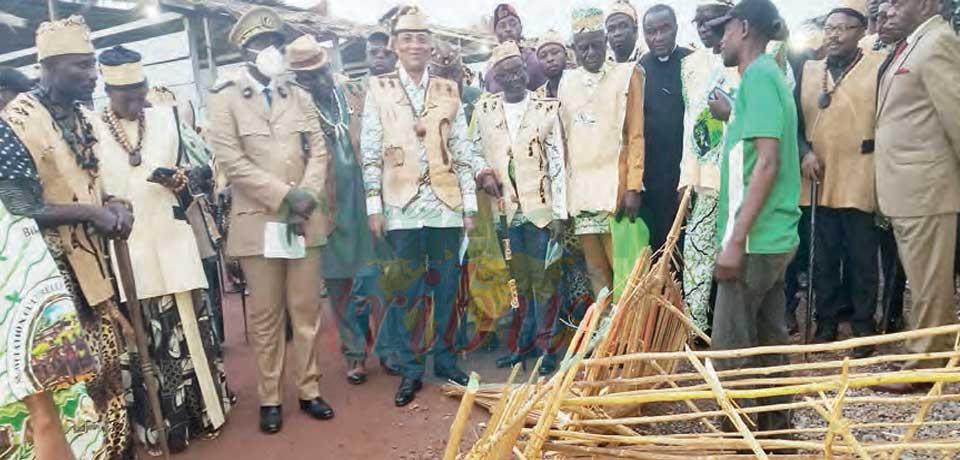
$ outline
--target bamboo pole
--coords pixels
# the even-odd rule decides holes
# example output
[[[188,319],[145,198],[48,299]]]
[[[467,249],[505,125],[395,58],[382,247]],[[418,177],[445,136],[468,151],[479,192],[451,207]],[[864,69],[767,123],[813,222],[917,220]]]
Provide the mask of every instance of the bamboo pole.
[[[815,376],[773,377],[750,379],[722,380],[726,388],[737,387],[787,385],[794,385],[806,383],[827,382],[833,382],[837,381],[837,376],[827,375]],[[947,374],[955,372],[945,369],[923,369],[925,370],[911,371],[904,370],[879,373],[860,373],[854,375],[869,375],[875,377],[893,377],[902,375],[923,374],[935,375],[940,374]],[[651,395],[672,393],[675,389],[667,388],[657,388],[653,389],[635,390],[617,392],[619,396]],[[678,388],[687,391],[706,390],[710,388],[708,384],[696,384],[698,385],[678,386]],[[651,359],[651,363],[656,361]]]
[[[802,363],[776,366],[718,371],[717,375],[722,378],[735,376],[776,374],[810,370],[826,370],[843,367],[843,360],[836,360],[812,363]],[[882,364],[914,360],[932,360],[949,359],[953,357],[960,357],[960,351],[947,351],[920,355],[914,354],[901,354],[887,355],[849,360],[850,368],[871,366]],[[661,382],[661,377],[657,375],[627,379],[622,379],[622,384],[635,386],[652,385]],[[690,372],[671,375],[672,381],[679,382],[693,380],[700,380],[700,374]],[[608,386],[618,382],[600,380],[602,381],[579,381],[574,387],[581,387]]]
[[[919,405],[918,412],[915,418],[915,422],[921,422],[925,421],[928,412],[932,403],[924,402]],[[943,382],[936,382],[927,394],[933,396],[937,396],[942,394]],[[910,427],[903,437],[903,441],[907,442],[911,441],[918,431],[920,427]],[[949,360],[945,369],[955,369],[960,358],[954,357]],[[892,453],[892,458],[899,458],[904,449],[897,449]],[[960,336],[956,342],[955,340],[954,351],[960,349]]]
[[[465,392],[450,430],[450,435],[445,449],[444,460],[455,460],[459,452],[459,445],[465,428],[470,416],[479,386],[479,375],[474,372],[471,375]]]
[[[694,351],[694,356],[699,359],[722,359],[741,358],[771,354],[814,353],[844,351],[865,346],[871,346],[904,341],[920,338],[951,334],[957,334],[960,330],[960,323],[932,328],[908,331],[894,334],[882,335],[854,338],[842,341],[823,344],[801,345],[784,345],[731,350],[707,351]],[[684,352],[665,352],[663,353],[641,353],[605,358],[584,360],[583,365],[587,367],[594,366],[607,366],[621,364],[634,360],[642,360],[655,359],[663,361],[672,359],[679,360],[688,358]],[[919,357],[929,355],[928,353],[918,353]]]
[[[599,420],[587,420],[569,423],[586,426],[602,426],[620,424],[631,426],[636,425],[664,423],[694,420],[702,418],[723,416],[725,412],[717,410],[695,414],[676,414],[657,416],[634,417]],[[875,403],[896,405],[901,404],[915,404],[925,401],[939,402],[950,401],[960,401],[960,395],[946,395],[939,397],[920,396],[912,397],[865,397],[847,398],[847,404],[866,404]],[[739,409],[737,413],[746,414],[751,414],[779,410],[790,410],[812,408],[812,404],[804,401]],[[887,423],[877,425],[892,425]]]
[[[870,455],[848,429],[847,424],[841,424],[840,419],[842,415],[842,406],[838,411],[835,406],[833,414],[829,412],[818,404],[813,406],[816,411],[823,417],[830,420],[832,428],[839,432],[844,439],[852,448],[857,455],[862,460],[870,460],[873,458]],[[832,433],[828,431],[828,437],[825,443],[825,458],[829,459],[833,457],[832,441],[831,439]],[[837,426],[833,427],[835,422]]]
[[[583,358],[589,345],[588,339],[596,328],[603,311],[610,301],[610,296],[606,296],[602,301],[597,302],[587,311],[587,327],[578,329],[579,341],[574,343],[568,351],[561,370],[553,379],[557,383],[548,402],[545,406],[542,416],[524,450],[524,455],[531,460],[539,460],[542,456],[542,447],[546,439],[545,433],[550,429],[561,407],[564,394],[569,390],[578,371]],[[576,345],[576,355],[572,354]]]
[[[730,397],[723,388],[719,380],[716,376],[711,362],[707,360],[705,366],[696,358],[691,355],[689,358],[690,362],[711,386],[715,397],[726,415],[741,434],[759,460],[767,460],[768,456],[759,444],[741,417],[736,411]],[[691,351],[688,347],[686,352],[690,353]]]
[[[681,391],[658,394],[629,395],[625,396],[616,394],[593,397],[576,397],[567,399],[563,404],[569,406],[580,406],[585,405],[608,406],[635,405],[656,402],[673,402],[694,399],[707,399],[712,397],[711,391]],[[733,399],[745,399],[766,398],[836,390],[840,387],[836,381],[819,383],[766,388],[727,391],[728,396]],[[907,373],[906,374],[883,377],[868,376],[851,379],[850,384],[851,388],[861,388],[889,384],[928,383],[951,383],[960,382],[960,373],[937,375],[933,374]]]

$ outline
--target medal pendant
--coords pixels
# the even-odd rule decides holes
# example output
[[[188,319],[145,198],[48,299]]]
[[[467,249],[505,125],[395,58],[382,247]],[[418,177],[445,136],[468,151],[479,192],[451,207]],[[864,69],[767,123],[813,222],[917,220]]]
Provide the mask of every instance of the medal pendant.
[[[821,109],[826,109],[831,105],[832,101],[832,97],[830,93],[824,92],[819,96],[818,103],[818,107]]]
[[[415,126],[415,132],[417,136],[421,138],[425,137],[426,133],[426,128],[422,121],[418,121]]]
[[[136,167],[136,166],[140,166],[142,162],[142,157],[140,153],[138,153],[130,155],[129,159],[130,165]]]

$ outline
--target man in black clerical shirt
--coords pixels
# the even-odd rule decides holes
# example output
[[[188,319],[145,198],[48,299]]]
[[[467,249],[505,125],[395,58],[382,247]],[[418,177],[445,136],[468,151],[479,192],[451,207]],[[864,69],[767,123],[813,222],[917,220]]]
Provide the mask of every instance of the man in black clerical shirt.
[[[681,87],[681,60],[691,53],[690,49],[677,46],[678,23],[675,12],[670,6],[659,4],[648,9],[643,19],[643,32],[649,51],[639,60],[646,73],[644,106],[646,149],[643,204],[644,210],[643,217],[650,229],[652,250],[656,251],[662,247],[670,230],[679,206],[678,185],[683,143],[684,104]]]

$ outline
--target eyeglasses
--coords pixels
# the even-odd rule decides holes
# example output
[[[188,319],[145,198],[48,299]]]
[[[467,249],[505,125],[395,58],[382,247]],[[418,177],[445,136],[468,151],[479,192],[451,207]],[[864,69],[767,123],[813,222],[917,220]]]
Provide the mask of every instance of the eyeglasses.
[[[862,26],[856,25],[840,25],[836,26],[825,26],[823,31],[825,35],[842,34],[852,31],[858,30],[862,28]]]

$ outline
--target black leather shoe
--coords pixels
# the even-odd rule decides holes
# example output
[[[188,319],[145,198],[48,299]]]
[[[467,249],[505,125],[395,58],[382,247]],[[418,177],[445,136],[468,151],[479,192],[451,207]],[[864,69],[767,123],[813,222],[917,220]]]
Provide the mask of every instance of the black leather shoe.
[[[524,370],[526,366],[525,363],[526,356],[524,354],[516,353],[512,353],[507,355],[499,357],[496,361],[496,368],[508,368],[513,366],[519,363],[523,363]]]
[[[401,375],[399,371],[396,367],[389,365],[385,359],[381,358],[380,363],[381,368],[385,371],[385,373],[391,376],[396,376]]]
[[[544,356],[538,372],[542,376],[547,376],[555,372],[557,368],[557,364],[558,358],[556,353],[549,353]]]
[[[451,381],[465,387],[469,381],[469,377],[455,365],[450,366],[438,367],[434,367],[434,375],[438,378]]]
[[[333,408],[321,398],[319,397],[311,400],[300,400],[300,409],[314,418],[321,420],[328,420],[333,418],[335,414]]]
[[[416,380],[404,377],[401,380],[394,402],[397,407],[401,407],[405,406],[414,400],[417,392],[422,389],[422,381],[418,379]]]
[[[282,430],[282,410],[280,406],[260,406],[260,431],[269,434],[275,434]]]

